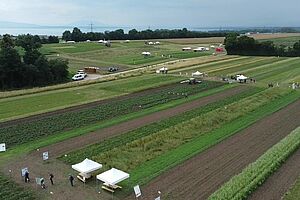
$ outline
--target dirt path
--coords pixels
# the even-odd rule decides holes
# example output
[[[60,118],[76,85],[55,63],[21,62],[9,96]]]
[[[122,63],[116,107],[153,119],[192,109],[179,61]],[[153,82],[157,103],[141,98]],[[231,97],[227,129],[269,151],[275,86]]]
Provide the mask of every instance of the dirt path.
[[[290,188],[297,180],[297,179],[300,175],[300,149],[298,149],[272,176],[267,179],[265,183],[254,192],[248,199],[251,200],[259,200],[263,199],[266,200],[280,200]]]
[[[159,189],[162,193],[164,198],[171,199],[195,199],[200,200],[205,199],[233,176],[241,172],[249,163],[253,162],[266,151],[300,125],[300,99],[281,110],[261,120],[237,134],[231,137],[176,167],[164,173],[152,181],[141,189],[144,195],[143,199],[154,199],[157,195]]]
[[[109,199],[112,197],[103,191],[99,195],[97,192],[97,188],[87,185],[85,186],[81,183],[77,182],[75,188],[70,187],[67,179],[69,173],[74,173],[70,166],[68,166],[54,158],[65,154],[76,149],[85,147],[85,146],[100,142],[108,138],[119,135],[154,122],[156,122],[182,113],[223,99],[230,96],[240,93],[248,89],[248,86],[240,86],[190,102],[176,107],[161,111],[136,119],[126,122],[88,134],[70,139],[65,141],[42,148],[38,151],[35,151],[26,156],[23,156],[18,159],[13,160],[7,163],[2,169],[3,173],[13,178],[18,183],[24,185],[23,181],[20,176],[20,170],[25,167],[28,167],[32,178],[37,177],[43,177],[47,178],[48,173],[54,173],[56,185],[52,186],[49,186],[47,190],[42,190],[36,187],[34,182],[27,185],[31,187],[41,196],[47,199],[56,199],[60,200],[67,199],[77,200],[88,199]],[[46,151],[49,151],[50,160],[46,162],[42,162],[42,152]],[[10,169],[12,173],[8,173]],[[52,196],[49,192],[53,192]],[[49,184],[46,179],[46,184]]]
[[[185,112],[223,99],[239,93],[248,89],[248,86],[240,86],[227,90],[223,92],[212,95],[187,103],[180,105],[176,107],[154,113],[132,120],[110,127],[88,134],[77,137],[45,147],[40,149],[40,151],[49,151],[53,158],[64,154],[79,148],[82,148],[88,145],[101,142],[105,139],[122,134],[146,125],[152,123],[180,114]]]

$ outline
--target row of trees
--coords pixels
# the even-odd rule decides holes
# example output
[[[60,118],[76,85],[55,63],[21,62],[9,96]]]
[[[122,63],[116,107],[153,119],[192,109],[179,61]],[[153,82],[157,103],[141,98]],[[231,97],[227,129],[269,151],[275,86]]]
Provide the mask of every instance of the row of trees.
[[[69,73],[68,72],[68,62],[66,61],[57,59],[53,60],[48,60],[45,56],[40,53],[39,49],[42,45],[37,36],[27,35],[18,36],[15,41],[10,35],[4,35],[0,43],[0,89],[4,90],[5,89],[22,88],[26,87],[41,86],[58,83],[64,82],[68,80]],[[19,49],[21,47],[25,52],[22,56],[18,50]],[[15,47],[18,46],[19,48]]]
[[[119,29],[114,31],[107,31],[103,33],[99,32],[93,32],[83,33],[79,28],[75,27],[72,32],[68,30],[63,33],[62,39],[68,41],[76,41],[76,42],[89,40],[93,41],[106,39],[107,40],[131,40],[154,39],[158,39],[181,38],[194,38],[217,37],[225,37],[226,33],[224,32],[204,32],[190,31],[185,28],[181,29],[172,30],[160,29],[154,31],[149,29],[148,30],[138,31],[135,29],[130,30],[128,33],[125,33],[123,29]]]
[[[239,37],[238,34],[231,33],[226,36],[225,41],[225,45],[227,52],[228,55],[233,55],[266,56],[280,56],[293,57],[300,56],[300,41],[296,42],[293,46],[294,47],[287,47],[283,45],[277,46],[271,41],[267,41],[261,42],[257,41],[253,38],[245,36],[243,36]]]

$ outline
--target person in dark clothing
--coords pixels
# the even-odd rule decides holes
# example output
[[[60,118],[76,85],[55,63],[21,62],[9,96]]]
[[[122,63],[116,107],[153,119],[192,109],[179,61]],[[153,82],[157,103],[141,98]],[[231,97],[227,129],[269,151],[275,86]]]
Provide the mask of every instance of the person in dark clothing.
[[[51,172],[49,175],[49,178],[52,186],[54,184],[53,180],[54,176]]]
[[[25,183],[26,183],[30,182],[29,173],[30,172],[26,171],[24,176],[25,178]]]
[[[44,178],[41,178],[41,185],[42,189],[46,189],[45,182]]]
[[[74,177],[71,175],[69,175],[69,180],[72,187],[74,186],[73,181],[74,181]]]

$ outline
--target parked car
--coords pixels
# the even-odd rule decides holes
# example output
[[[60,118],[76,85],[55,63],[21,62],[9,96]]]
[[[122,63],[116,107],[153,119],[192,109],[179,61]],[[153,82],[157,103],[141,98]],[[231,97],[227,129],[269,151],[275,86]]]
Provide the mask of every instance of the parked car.
[[[74,81],[82,80],[86,77],[82,74],[75,74],[72,78],[73,82]]]
[[[80,74],[85,76],[83,77],[87,77],[87,72],[86,74],[84,70],[78,70],[77,74]]]

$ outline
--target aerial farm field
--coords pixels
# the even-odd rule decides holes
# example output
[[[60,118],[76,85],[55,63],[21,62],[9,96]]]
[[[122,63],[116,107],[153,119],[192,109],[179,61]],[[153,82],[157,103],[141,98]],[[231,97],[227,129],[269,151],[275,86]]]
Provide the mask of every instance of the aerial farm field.
[[[64,43],[56,44],[44,45],[41,51],[50,57],[68,59],[70,63],[70,71],[74,72],[84,67],[99,67],[102,73],[107,73],[107,69],[112,66],[118,67],[120,71],[122,71],[147,65],[152,64],[165,62],[180,59],[192,58],[212,54],[213,51],[201,52],[183,52],[182,49],[187,45],[174,43],[167,41],[163,41],[158,45],[146,45],[144,41],[131,41],[130,43],[126,43],[123,41],[113,41],[111,47],[107,47],[102,44],[95,42],[86,43],[86,42],[71,44]],[[204,45],[201,43],[194,42],[193,44],[188,44],[192,47],[196,48],[200,46],[208,46],[208,44]],[[143,56],[141,52],[150,52],[151,56]]]
[[[96,43],[60,44],[43,46],[42,51],[51,57],[55,56],[70,59],[71,72],[83,66],[118,66],[125,71],[123,77],[118,76],[102,81],[66,85],[0,93],[0,141],[6,143],[7,151],[0,154],[0,178],[1,182],[0,195],[8,199],[134,199],[133,187],[138,184],[142,188],[143,199],[154,199],[160,190],[162,199],[256,199],[263,194],[265,199],[279,199],[287,193],[287,200],[299,196],[299,169],[288,167],[298,164],[299,151],[300,101],[300,89],[292,89],[292,84],[300,81],[300,58],[231,56],[223,55],[211,55],[212,51],[204,53],[182,52],[181,49],[187,45],[195,47],[216,45],[219,41],[202,42],[195,39],[160,40],[161,46],[147,46],[141,41],[133,41],[129,43],[113,42],[110,50]],[[77,175],[70,165],[80,162],[86,158],[102,163],[103,167],[92,175],[96,175],[113,167],[129,173],[130,178],[120,183],[121,189],[111,193],[101,189],[101,185],[94,177],[84,184],[76,178],[74,189],[68,183],[68,174]],[[254,80],[243,84],[233,80],[223,81],[238,74],[242,74]],[[28,166],[32,182],[25,184],[20,175],[20,170]],[[36,187],[34,177],[44,177],[46,181],[46,190]],[[198,71],[204,73],[205,77],[196,77],[201,83],[189,84],[192,73]],[[156,74],[155,71],[164,65],[170,71],[166,74]],[[152,51],[154,56],[146,59],[139,54],[143,51]],[[55,184],[51,186],[47,178],[49,173],[55,174]],[[130,69],[141,68],[145,65],[150,65],[132,76]],[[49,160],[42,161],[42,152],[49,152]],[[288,181],[283,175],[287,173],[291,177]],[[246,180],[245,185],[238,183],[241,179]],[[165,58],[161,54],[173,56]],[[282,183],[273,180],[282,179]],[[271,166],[269,162],[277,164]]]

